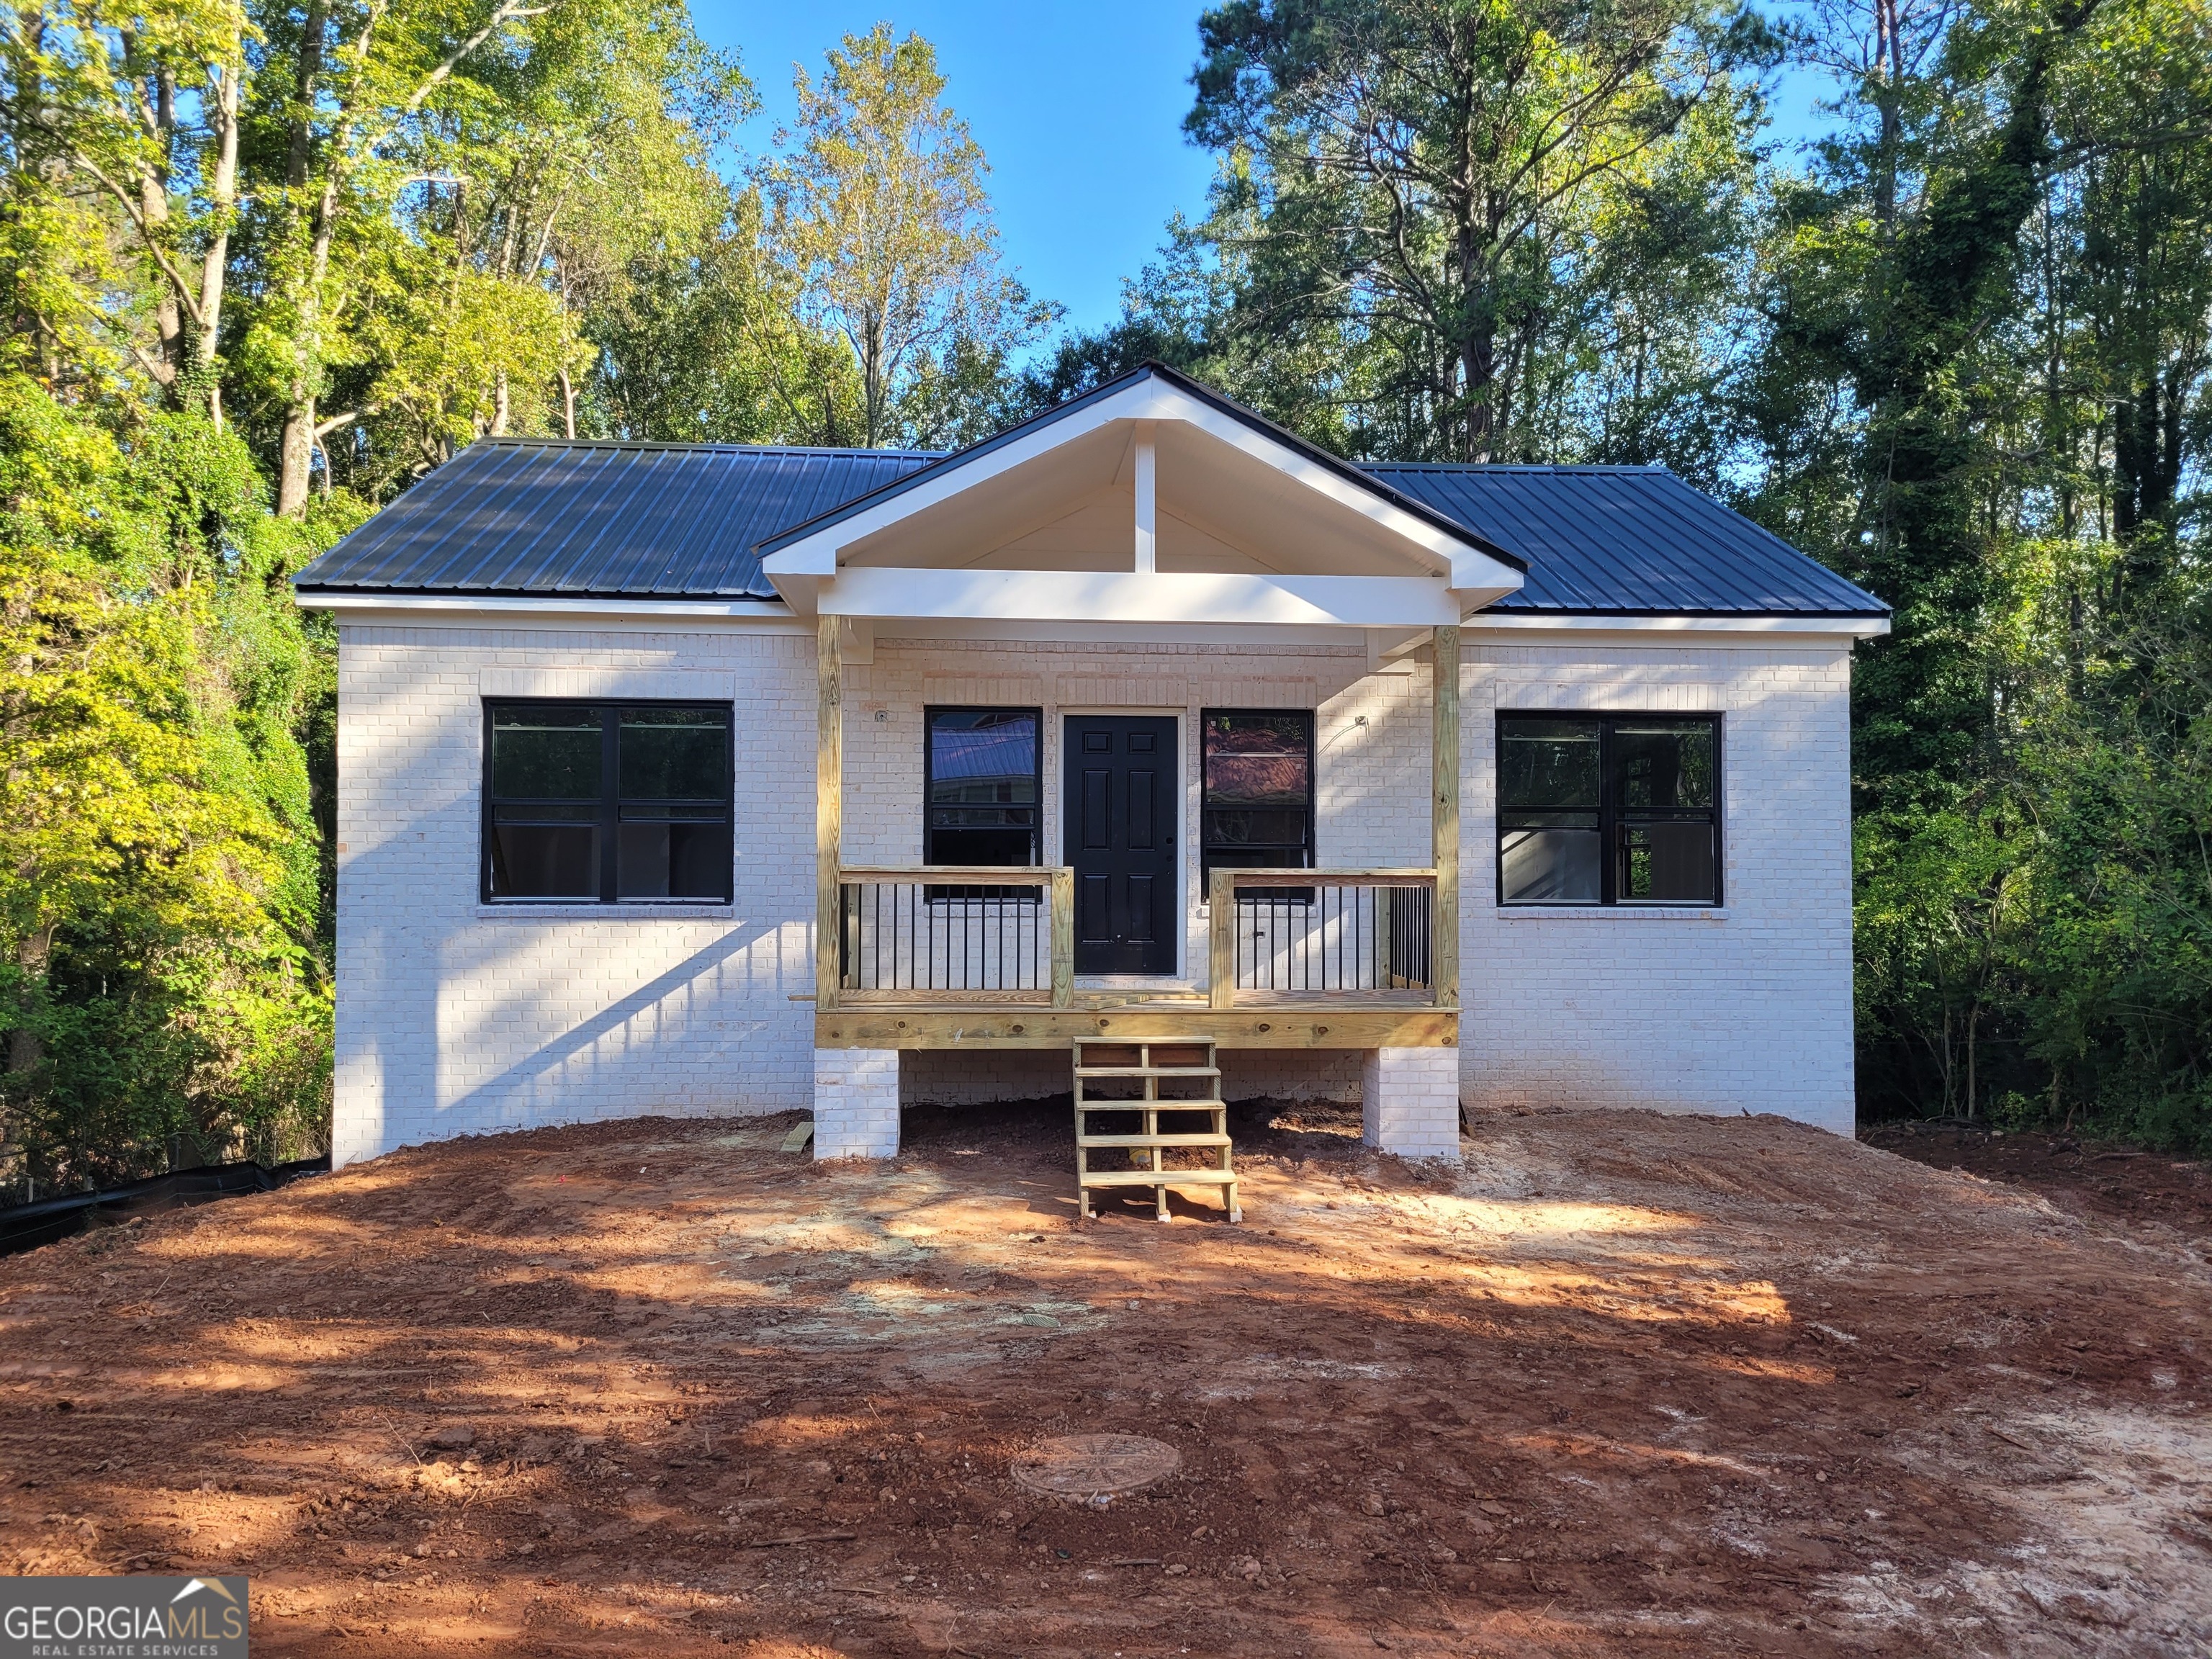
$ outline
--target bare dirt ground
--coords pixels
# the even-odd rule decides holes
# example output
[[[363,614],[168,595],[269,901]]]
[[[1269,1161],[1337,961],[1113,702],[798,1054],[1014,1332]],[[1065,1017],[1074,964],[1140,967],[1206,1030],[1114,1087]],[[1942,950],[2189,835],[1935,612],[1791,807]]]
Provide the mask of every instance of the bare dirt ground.
[[[2153,1240],[2175,1233],[2201,1243],[2212,1243],[2212,1166],[2130,1147],[2045,1132],[2004,1133],[1970,1126],[1892,1121],[1862,1131],[1863,1141],[1939,1169],[1951,1169],[2033,1190],[2063,1209],[2096,1220],[2119,1224],[2124,1231],[2142,1231]]]
[[[817,1166],[779,1147],[789,1120],[630,1123],[453,1143],[0,1261],[0,1571],[225,1571],[252,1575],[258,1654],[1121,1655],[2212,1655],[2212,1273],[2186,1233],[2112,1226],[2015,1189],[1772,1120],[1558,1114],[1478,1121],[1462,1172],[1416,1169],[1360,1150],[1355,1116],[1310,1107],[1249,1115],[1238,1127],[1247,1225],[1230,1229],[1200,1200],[1164,1227],[1130,1209],[1079,1223],[1065,1108],[909,1114],[908,1152],[892,1165]],[[1102,1507],[1029,1498],[1006,1471],[1041,1437],[1088,1430],[1153,1434],[1182,1451],[1177,1475]]]

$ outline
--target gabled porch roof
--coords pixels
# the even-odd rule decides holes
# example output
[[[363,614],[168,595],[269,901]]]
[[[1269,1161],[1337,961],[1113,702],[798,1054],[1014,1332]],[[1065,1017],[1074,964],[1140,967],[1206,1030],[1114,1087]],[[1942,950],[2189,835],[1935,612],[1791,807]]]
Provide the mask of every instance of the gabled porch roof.
[[[1160,623],[1209,622],[1422,627],[1448,624],[1522,586],[1524,562],[1474,531],[1165,368],[1149,363],[985,442],[897,479],[760,544],[764,573],[794,611],[866,617]]]

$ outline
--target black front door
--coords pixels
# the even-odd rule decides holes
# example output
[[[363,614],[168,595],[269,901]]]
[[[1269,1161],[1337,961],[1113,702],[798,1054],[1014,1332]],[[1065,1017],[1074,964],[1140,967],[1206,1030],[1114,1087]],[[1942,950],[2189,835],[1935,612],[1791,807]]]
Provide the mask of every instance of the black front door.
[[[1063,838],[1066,860],[1074,871],[1074,970],[1079,974],[1172,974],[1176,964],[1177,779],[1175,719],[1164,717],[1067,716],[1065,722],[1066,798]]]

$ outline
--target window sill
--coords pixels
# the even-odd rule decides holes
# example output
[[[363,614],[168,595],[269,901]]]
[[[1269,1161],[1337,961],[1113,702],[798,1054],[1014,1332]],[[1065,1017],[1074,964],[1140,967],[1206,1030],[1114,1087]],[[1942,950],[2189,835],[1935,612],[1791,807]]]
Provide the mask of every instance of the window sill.
[[[539,920],[643,919],[675,920],[729,920],[734,915],[734,902],[639,902],[605,903],[580,903],[555,901],[514,901],[490,904],[477,902],[473,909],[477,918],[525,918]]]
[[[1730,912],[1724,907],[1674,906],[1494,905],[1490,908],[1496,915],[1510,921],[1575,920],[1623,920],[1723,922],[1729,919]]]

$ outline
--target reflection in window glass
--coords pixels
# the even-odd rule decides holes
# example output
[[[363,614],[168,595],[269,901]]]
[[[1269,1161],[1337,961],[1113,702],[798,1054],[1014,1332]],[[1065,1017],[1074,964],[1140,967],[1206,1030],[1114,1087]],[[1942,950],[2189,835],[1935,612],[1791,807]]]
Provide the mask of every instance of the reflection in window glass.
[[[1623,824],[1624,853],[1621,899],[1651,902],[1713,903],[1717,887],[1713,826],[1708,822],[1677,821]]]
[[[927,711],[927,793],[925,862],[959,866],[1029,866],[1039,862],[1037,847],[1041,714],[1036,709],[934,708]]]
[[[506,703],[489,708],[484,891],[491,900],[729,900],[732,872],[730,718],[726,705],[584,705]]]
[[[495,798],[530,799],[596,799],[600,793],[601,724],[597,709],[546,707],[501,710],[493,721],[490,790]]]
[[[728,720],[720,710],[654,708],[621,710],[618,754],[621,795],[625,799],[718,800],[726,793],[726,766],[728,751]]]
[[[494,897],[543,898],[597,898],[599,886],[597,823],[525,823],[508,817],[493,823],[489,884]]]
[[[1504,724],[1500,733],[1499,784],[1501,805],[1510,810],[1540,808],[1581,808],[1595,816],[1600,805],[1601,727],[1596,721],[1516,719]]]
[[[1504,715],[1498,721],[1498,893],[1503,904],[1713,904],[1720,901],[1719,723],[1713,717]]]
[[[1207,711],[1202,713],[1202,881],[1216,868],[1305,868],[1313,865],[1312,787],[1313,763],[1312,714],[1304,711]]]
[[[720,708],[662,707],[624,708],[620,714],[617,767],[621,795],[617,883],[617,897],[645,899],[719,898],[726,887],[730,853],[728,819],[721,804],[728,799],[728,715]]]
[[[1500,829],[1501,886],[1504,903],[1597,903],[1601,902],[1601,838],[1596,830],[1516,828]]]
[[[1710,720],[1624,722],[1614,726],[1613,734],[1620,779],[1620,805],[1624,809],[1711,808],[1716,787],[1714,727]]]

